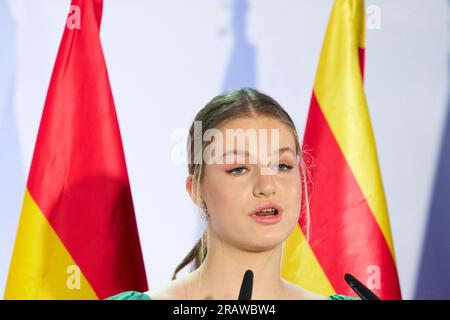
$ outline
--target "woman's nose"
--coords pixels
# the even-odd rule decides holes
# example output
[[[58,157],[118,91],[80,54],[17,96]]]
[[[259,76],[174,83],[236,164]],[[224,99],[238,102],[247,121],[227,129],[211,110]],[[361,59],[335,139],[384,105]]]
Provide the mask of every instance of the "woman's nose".
[[[259,174],[256,180],[254,188],[254,195],[258,197],[262,196],[266,197],[270,196],[276,192],[276,187],[274,182],[273,175],[269,175]]]

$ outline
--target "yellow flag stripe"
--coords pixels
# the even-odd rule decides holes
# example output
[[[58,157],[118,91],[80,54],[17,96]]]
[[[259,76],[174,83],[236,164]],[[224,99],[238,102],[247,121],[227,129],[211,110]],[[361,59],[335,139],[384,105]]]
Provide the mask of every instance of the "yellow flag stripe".
[[[98,299],[96,294],[47,220],[28,191],[26,190],[18,229],[7,282],[5,292],[4,299]]]
[[[283,249],[283,255],[281,267],[281,274],[283,278],[306,289],[326,296],[330,296],[336,294],[336,293],[315,256],[311,248],[307,242],[303,232],[298,224],[288,239],[284,242]]]
[[[358,45],[363,42],[360,34],[364,32],[364,3],[360,0],[336,0],[325,37],[315,83],[315,93],[324,115],[348,164],[351,169],[388,244],[392,255],[395,259],[385,199],[377,157],[374,138],[366,101],[360,69],[358,53]],[[359,26],[353,20],[359,21]]]

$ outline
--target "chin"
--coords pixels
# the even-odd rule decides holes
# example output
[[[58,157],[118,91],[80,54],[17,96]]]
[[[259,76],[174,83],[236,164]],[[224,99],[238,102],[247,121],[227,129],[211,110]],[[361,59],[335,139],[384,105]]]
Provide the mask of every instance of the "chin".
[[[269,234],[256,234],[250,239],[249,240],[249,246],[251,249],[251,251],[258,251],[258,252],[270,250],[282,244],[284,240],[287,236],[283,233],[277,232],[273,232]]]

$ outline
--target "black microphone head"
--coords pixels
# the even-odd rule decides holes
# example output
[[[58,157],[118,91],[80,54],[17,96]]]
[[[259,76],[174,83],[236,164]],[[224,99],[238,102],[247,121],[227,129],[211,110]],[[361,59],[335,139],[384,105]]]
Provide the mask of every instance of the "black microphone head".
[[[253,273],[251,270],[247,270],[244,275],[239,294],[238,300],[251,300],[253,283]]]
[[[356,294],[362,299],[365,300],[381,300],[381,299],[365,286],[357,279],[352,275],[350,274],[345,274],[344,278],[345,280]]]

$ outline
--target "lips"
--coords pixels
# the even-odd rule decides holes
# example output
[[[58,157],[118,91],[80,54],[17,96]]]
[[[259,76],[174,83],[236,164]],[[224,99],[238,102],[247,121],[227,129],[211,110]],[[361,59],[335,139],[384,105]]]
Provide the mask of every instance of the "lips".
[[[259,206],[253,210],[250,214],[250,215],[257,223],[269,225],[267,224],[274,224],[280,221],[282,216],[282,211],[283,211],[281,207],[273,203],[267,203]],[[270,214],[269,216],[269,212],[263,213],[265,212],[260,212],[265,209],[273,209],[275,210],[275,214]]]
[[[250,214],[251,215],[256,215],[262,211],[262,210],[269,209],[274,209],[276,213],[276,214],[280,214],[282,211],[281,207],[276,204],[272,203],[266,203],[264,204],[263,204],[254,209]]]

